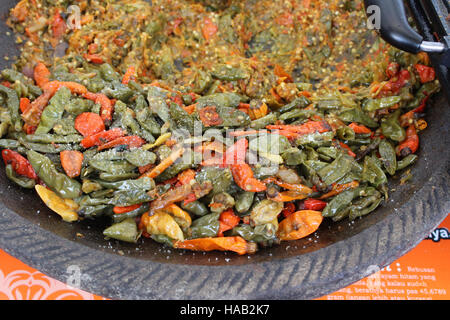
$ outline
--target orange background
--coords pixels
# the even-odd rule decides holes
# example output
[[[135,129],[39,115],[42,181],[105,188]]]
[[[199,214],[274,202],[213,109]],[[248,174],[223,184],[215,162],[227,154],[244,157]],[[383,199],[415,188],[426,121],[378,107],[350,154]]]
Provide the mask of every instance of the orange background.
[[[448,236],[450,228],[450,215],[446,219],[436,230],[442,229],[442,233],[447,235],[447,239],[440,239],[438,242],[428,239],[423,240],[420,244],[411,251],[393,263],[374,274],[334,293],[321,298],[321,300],[415,300],[450,300],[450,240]]]
[[[390,265],[366,278],[336,292],[318,299],[319,300],[406,300],[414,299],[429,300],[450,300],[450,294],[450,245],[448,237],[450,228],[450,216],[436,229],[441,231],[442,235],[447,235],[447,239],[441,239],[437,242],[426,238],[414,249]],[[53,279],[30,267],[1,250],[0,251],[0,300],[98,300],[103,298],[72,287]]]

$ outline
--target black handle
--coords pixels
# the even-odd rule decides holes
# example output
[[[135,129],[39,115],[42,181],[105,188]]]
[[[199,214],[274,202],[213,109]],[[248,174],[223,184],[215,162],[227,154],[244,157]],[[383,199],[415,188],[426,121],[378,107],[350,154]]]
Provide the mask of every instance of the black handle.
[[[421,45],[423,41],[423,37],[412,28],[408,22],[407,16],[403,0],[364,0],[368,15],[380,13],[373,18],[379,18],[380,27],[379,31],[381,36],[385,41],[402,50],[412,53],[417,53],[421,51]]]

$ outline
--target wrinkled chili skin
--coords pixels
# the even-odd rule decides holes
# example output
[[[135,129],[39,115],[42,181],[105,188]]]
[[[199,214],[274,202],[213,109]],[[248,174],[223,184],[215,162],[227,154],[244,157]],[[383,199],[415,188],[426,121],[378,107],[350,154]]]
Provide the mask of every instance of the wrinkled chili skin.
[[[38,178],[33,168],[28,160],[24,157],[18,153],[12,150],[4,149],[2,151],[2,155],[5,165],[11,165],[12,169],[18,174],[29,178],[35,180],[39,179]]]

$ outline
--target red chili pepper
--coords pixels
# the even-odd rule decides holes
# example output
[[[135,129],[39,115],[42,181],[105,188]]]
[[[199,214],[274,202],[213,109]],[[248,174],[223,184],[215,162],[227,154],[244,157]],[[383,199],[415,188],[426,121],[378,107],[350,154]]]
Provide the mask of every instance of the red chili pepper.
[[[81,172],[84,155],[80,151],[72,150],[65,150],[60,153],[60,156],[61,164],[66,174],[71,178],[73,178],[79,176]]]
[[[112,129],[107,131],[103,131],[93,135],[86,137],[81,141],[81,145],[85,148],[89,148],[95,146],[99,146],[105,143],[106,142],[112,141],[116,139],[125,135],[125,133],[122,129],[118,128],[117,128]]]
[[[87,93],[87,88],[84,86],[75,82],[65,81],[53,81],[47,82],[43,81],[46,82],[42,86],[43,94],[41,95],[31,103],[31,105],[22,115],[23,120],[30,126],[36,126],[39,124],[42,113],[49,101],[53,96],[60,88],[65,87],[69,89],[73,94],[77,94],[82,95]]]
[[[52,29],[53,37],[56,39],[61,39],[61,38],[65,33],[67,29],[67,26],[59,11],[60,10],[58,10],[53,17],[52,26],[51,25]]]
[[[146,141],[140,137],[138,136],[126,136],[124,137],[120,137],[109,142],[102,144],[98,147],[98,151],[99,151],[111,148],[122,145],[126,146],[129,148],[136,148],[140,147],[146,143]]]
[[[100,55],[96,54],[87,54],[87,53],[82,56],[86,59],[86,60],[95,64],[103,64],[104,62],[103,58]]]
[[[108,122],[112,121],[113,115],[114,110],[113,103],[106,95],[101,93],[96,93],[88,92],[83,95],[83,97],[89,100],[93,101],[101,106],[100,113],[101,118],[104,122]]]
[[[305,123],[300,125],[268,125],[266,128],[270,130],[279,130],[291,132],[296,133],[302,135],[318,132],[321,133],[327,132],[331,130],[331,128],[327,122],[323,121],[309,121]]]
[[[411,110],[415,113],[423,113],[425,110],[427,103],[427,102],[430,97],[428,94],[421,102],[421,103],[418,107],[413,110]]]
[[[195,104],[191,104],[193,105],[186,106],[182,106],[183,109],[189,114],[191,114],[195,112],[196,108],[197,105]]]
[[[103,121],[101,117],[97,114],[92,112],[84,112],[77,116],[75,120],[75,129],[79,132],[85,137],[101,132],[105,130],[105,126]]]
[[[296,211],[296,207],[294,203],[292,202],[286,202],[284,205],[284,210],[283,208],[282,214],[285,218],[287,217]]]
[[[59,81],[55,80],[44,84],[42,88],[44,92],[44,95],[47,91],[50,95],[51,98],[60,88],[64,87],[68,88],[71,92],[73,94],[77,94],[82,95],[87,93],[88,92],[86,87],[78,83],[69,81]]]
[[[238,140],[237,140],[235,144],[227,149],[224,156],[224,164],[226,165],[243,164],[245,163],[246,153],[248,147],[248,143],[247,139],[243,138]]]
[[[351,149],[349,146],[342,142],[339,142],[340,146],[347,151],[347,153],[351,156],[355,158],[356,156],[356,155]]]
[[[33,168],[28,160],[17,152],[7,149],[2,150],[2,155],[5,165],[11,164],[13,169],[16,173],[20,175],[25,176],[31,179],[37,180],[38,178]]]
[[[391,62],[388,66],[386,70],[386,73],[389,79],[390,79],[398,75],[400,69],[400,65],[399,64],[395,62]]]
[[[308,210],[321,211],[326,207],[327,203],[327,202],[315,199],[307,199],[303,201],[305,210]]]
[[[407,70],[401,70],[398,75],[396,81],[394,77],[385,85],[383,87],[381,91],[382,93],[387,94],[391,94],[391,93],[395,94],[399,92],[401,88],[403,88],[411,78],[411,73]]]
[[[139,208],[143,205],[141,204],[134,204],[136,205],[132,205],[123,207],[116,206],[113,208],[113,212],[116,214],[121,214],[125,213],[130,212]]]
[[[400,156],[404,157],[417,151],[419,146],[419,137],[416,131],[416,127],[412,124],[407,128],[406,133],[406,139],[397,146],[397,155]]]
[[[292,82],[293,80],[292,76],[287,72],[285,71],[283,67],[277,64],[276,64],[274,68],[274,74],[277,76],[281,78],[285,78],[289,81]]]
[[[422,84],[429,82],[434,81],[436,76],[435,71],[432,67],[424,66],[426,65],[416,64],[414,67],[418,73]]]
[[[192,193],[190,194],[186,197],[184,201],[184,205],[188,204],[197,200],[197,198],[195,194],[196,193]]]
[[[277,130],[276,133],[285,137],[291,140],[295,139],[299,137],[299,134],[297,133],[285,130]],[[274,131],[273,133],[275,133]]]

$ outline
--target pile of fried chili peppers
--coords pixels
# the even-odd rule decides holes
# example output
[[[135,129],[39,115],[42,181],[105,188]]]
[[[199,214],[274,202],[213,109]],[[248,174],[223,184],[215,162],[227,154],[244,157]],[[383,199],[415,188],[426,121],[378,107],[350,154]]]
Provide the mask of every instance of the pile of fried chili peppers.
[[[142,65],[130,63],[124,72],[95,55],[101,50],[90,47],[87,55],[68,58],[52,65],[43,58],[27,62],[28,70],[6,69],[1,72],[0,97],[0,146],[8,178],[23,188],[35,189],[46,205],[68,222],[107,217],[110,224],[103,232],[106,237],[134,243],[143,238],[149,238],[174,248],[204,251],[219,250],[251,255],[260,247],[303,238],[315,232],[325,218],[337,221],[362,217],[372,212],[388,198],[388,178],[396,178],[417,159],[419,148],[419,132],[426,128],[424,114],[428,98],[440,89],[426,55],[415,56],[402,53],[378,41],[368,80],[326,89],[296,80],[289,69],[277,64],[272,68],[274,81],[268,91],[272,99],[246,94],[242,79],[248,80],[246,70],[225,63],[200,70],[213,80],[206,90],[193,90],[197,86],[171,86],[155,77],[150,83],[141,77]],[[210,42],[223,27],[212,20],[205,22],[199,36]],[[52,16],[51,34],[63,37],[62,21]],[[278,16],[277,23],[288,31],[294,18],[287,14]],[[13,13],[18,24],[22,18],[21,11],[28,8],[29,1],[21,1]],[[323,1],[298,1],[313,11],[315,3],[321,3],[320,12],[326,17]],[[179,35],[182,22],[170,20],[171,34]],[[126,40],[127,32],[113,41]],[[248,66],[257,70],[256,59],[248,59],[256,64]],[[189,134],[180,139],[179,131]],[[132,5],[137,1],[124,1]]]

